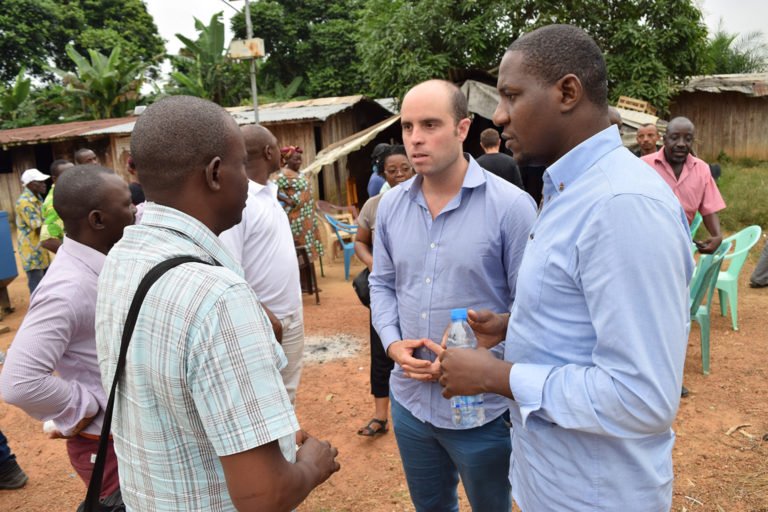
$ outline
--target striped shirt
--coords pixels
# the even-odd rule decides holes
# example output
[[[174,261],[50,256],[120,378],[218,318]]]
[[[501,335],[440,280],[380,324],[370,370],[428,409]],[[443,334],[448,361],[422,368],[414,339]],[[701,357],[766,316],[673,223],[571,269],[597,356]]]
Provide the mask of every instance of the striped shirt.
[[[118,387],[112,429],[120,470],[121,491],[129,510],[183,511],[188,510],[234,510],[219,457],[240,453],[279,439],[285,459],[294,460],[294,433],[300,428],[278,371],[285,363],[285,356],[273,336],[269,322],[237,264],[211,231],[197,220],[177,210],[148,202],[141,225],[128,227],[121,241],[109,252],[99,282],[96,316],[96,338],[103,385],[111,388],[123,328],[129,305],[141,279],[154,265],[176,256],[189,255],[221,263],[221,268],[193,262],[171,269],[152,286],[144,301],[129,348],[125,373]]]

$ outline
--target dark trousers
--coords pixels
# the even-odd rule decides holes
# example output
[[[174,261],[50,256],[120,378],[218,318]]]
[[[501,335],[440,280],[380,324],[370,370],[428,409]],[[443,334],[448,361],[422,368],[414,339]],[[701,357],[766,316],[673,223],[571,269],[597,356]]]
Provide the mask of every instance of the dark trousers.
[[[8,444],[7,439],[0,430],[0,464],[1,464],[9,460],[15,459],[15,455],[13,455]]]
[[[385,398],[389,397],[389,382],[390,374],[394,366],[394,361],[388,357],[384,349],[381,341],[373,325],[369,314],[370,336],[370,346],[371,358],[370,371],[371,393],[376,398]]]
[[[755,284],[761,286],[768,286],[768,243],[767,241],[763,249],[757,265],[750,278],[750,281]]]

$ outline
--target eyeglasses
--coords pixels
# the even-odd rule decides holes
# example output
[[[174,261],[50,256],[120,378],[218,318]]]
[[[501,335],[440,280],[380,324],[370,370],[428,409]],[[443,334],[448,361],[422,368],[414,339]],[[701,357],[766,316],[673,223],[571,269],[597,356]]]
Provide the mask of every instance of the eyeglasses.
[[[399,173],[406,174],[412,172],[413,168],[407,164],[397,167],[389,167],[384,169],[384,172],[389,175],[395,175]]]

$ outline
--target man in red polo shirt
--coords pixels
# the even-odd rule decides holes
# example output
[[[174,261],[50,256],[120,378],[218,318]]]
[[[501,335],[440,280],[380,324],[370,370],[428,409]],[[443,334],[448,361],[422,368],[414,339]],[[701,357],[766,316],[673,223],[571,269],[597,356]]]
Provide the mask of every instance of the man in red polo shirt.
[[[726,205],[713,179],[707,163],[691,154],[691,148],[694,138],[694,124],[686,117],[676,117],[670,121],[663,139],[664,145],[661,150],[642,157],[645,162],[652,166],[669,185],[683,206],[689,223],[692,221],[697,211],[702,215],[704,224],[711,237],[696,244],[701,253],[713,253],[719,246],[722,241],[719,218],[717,212],[724,209]]]

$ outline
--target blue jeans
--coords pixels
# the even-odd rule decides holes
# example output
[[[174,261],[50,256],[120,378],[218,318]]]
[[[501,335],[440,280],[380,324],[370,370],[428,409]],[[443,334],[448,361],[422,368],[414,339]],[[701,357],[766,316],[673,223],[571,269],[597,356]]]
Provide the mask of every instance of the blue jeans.
[[[11,459],[15,459],[15,456],[12,454],[6,438],[0,430],[0,465]]]
[[[29,289],[31,295],[34,291],[44,276],[47,269],[35,269],[26,271],[28,281],[28,285]]]
[[[457,488],[460,476],[472,509],[477,512],[509,512],[511,508],[511,490],[508,477],[511,450],[510,429],[502,416],[481,427],[467,430],[456,430],[440,428],[420,421],[399,403],[392,398],[392,421],[412,501],[417,512],[459,512]]]

